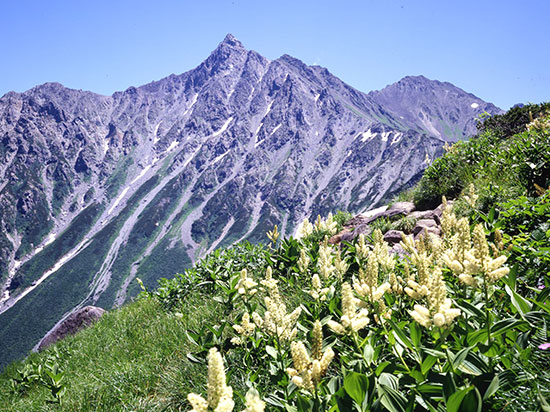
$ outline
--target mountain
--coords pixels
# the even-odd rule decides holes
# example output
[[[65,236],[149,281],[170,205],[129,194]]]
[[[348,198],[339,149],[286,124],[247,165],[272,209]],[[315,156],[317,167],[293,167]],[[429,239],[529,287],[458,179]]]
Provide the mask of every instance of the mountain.
[[[369,95],[372,99],[405,123],[409,127],[420,132],[426,131],[431,135],[450,141],[460,140],[476,134],[476,117],[472,116],[473,111],[477,114],[482,113],[494,114],[501,113],[500,109],[490,103],[485,102],[472,94],[467,93],[450,83],[430,80],[423,76],[409,76],[381,90],[370,92]]]
[[[273,62],[246,48],[229,34],[203,63],[191,71],[106,96],[66,88],[56,83],[43,84],[23,93],[11,92],[0,98],[0,278],[3,284],[0,295],[0,365],[25,353],[71,309],[92,303],[107,308],[118,305],[137,293],[136,275],[150,288],[161,277],[173,275],[212,250],[243,240],[258,241],[278,222],[281,234],[289,234],[302,219],[340,209],[355,212],[367,209],[414,182],[425,167],[425,159],[440,156],[444,142],[467,138],[474,130],[474,119],[483,112],[498,113],[499,109],[447,83],[409,77],[378,92],[361,93],[318,66],[309,66],[286,54]]]

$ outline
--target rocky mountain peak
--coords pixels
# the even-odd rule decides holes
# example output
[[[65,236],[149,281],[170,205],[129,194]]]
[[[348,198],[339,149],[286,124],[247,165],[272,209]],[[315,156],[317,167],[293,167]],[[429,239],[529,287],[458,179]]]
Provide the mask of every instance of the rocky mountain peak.
[[[220,44],[220,45],[224,45],[237,48],[244,49],[244,47],[240,41],[234,36],[230,33],[228,33]]]

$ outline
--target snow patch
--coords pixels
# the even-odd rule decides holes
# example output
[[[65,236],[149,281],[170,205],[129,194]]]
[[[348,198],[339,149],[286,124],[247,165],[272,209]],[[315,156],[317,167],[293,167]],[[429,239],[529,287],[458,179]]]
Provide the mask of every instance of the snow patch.
[[[184,163],[183,166],[184,169],[187,166],[198,152],[202,146],[199,146],[191,155]]]
[[[53,233],[49,235],[45,243],[44,242],[44,246],[46,246],[54,242],[56,238],[56,234],[54,233]]]
[[[129,189],[127,186],[117,198],[114,203],[110,208],[107,213],[108,215],[112,213],[115,208],[117,207],[120,202],[124,197],[127,193]]]
[[[224,158],[229,152],[229,151],[226,152],[216,157],[211,164],[211,165],[215,164]]]
[[[233,117],[229,117],[231,118],[228,118],[221,128],[216,132],[214,132],[211,136],[211,137],[215,137],[223,133],[228,127],[230,123],[233,119]]]
[[[137,182],[140,178],[142,178],[151,167],[151,165],[149,165],[144,168],[144,170],[143,168],[139,175],[134,178],[131,182],[130,184],[133,184]]]
[[[154,145],[161,139],[158,136],[158,131],[159,127],[162,122],[162,119],[155,127],[153,134],[153,145]]]
[[[109,148],[109,140],[106,138],[105,138],[102,143],[103,151],[103,155],[105,156]]]
[[[381,135],[381,139],[383,142],[387,142],[388,140],[388,138],[391,134],[391,132],[383,132]]]
[[[371,217],[379,213],[386,211],[388,207],[387,205],[374,209],[370,210],[360,214],[360,216],[364,217],[366,218]]]
[[[363,143],[369,140],[370,140],[376,136],[376,133],[372,133],[371,129],[368,129],[367,131],[360,133],[355,137],[363,136],[361,138],[361,142]]]
[[[262,118],[265,118],[267,115],[271,110],[272,104],[273,106],[273,101],[271,101],[268,105],[268,106],[264,115]]]
[[[189,112],[196,102],[198,97],[198,93],[196,93],[193,97],[190,106],[184,111],[183,116],[184,116]]]
[[[16,302],[20,300],[34,289],[48,277],[52,274],[58,270],[66,263],[89,244],[89,239],[84,239],[80,244],[56,262],[54,266],[47,271],[37,280],[33,282],[31,287],[28,288],[22,293],[16,297]]]
[[[273,135],[281,126],[281,124],[278,124],[269,135],[269,137]]]
[[[171,151],[178,146],[180,142],[176,140],[177,141],[173,141],[166,150],[166,152],[170,152]]]
[[[263,122],[261,122],[255,132],[254,135],[257,136],[257,134],[258,134],[260,130],[263,125]]]
[[[401,139],[403,135],[403,133],[396,132],[398,133],[395,133],[392,139],[391,144],[392,145],[393,145],[399,142]]]
[[[314,98],[314,101],[317,102],[320,96],[320,94],[316,94]]]
[[[474,102],[474,103],[471,104],[471,108],[475,109],[479,107],[479,104]]]

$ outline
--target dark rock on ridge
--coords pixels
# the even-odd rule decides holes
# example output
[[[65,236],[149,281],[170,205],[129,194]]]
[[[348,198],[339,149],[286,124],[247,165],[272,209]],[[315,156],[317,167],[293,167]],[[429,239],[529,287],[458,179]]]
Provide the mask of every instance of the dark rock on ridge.
[[[86,306],[70,315],[56,327],[49,332],[40,342],[37,348],[40,351],[44,349],[69,335],[72,335],[90,325],[101,317],[105,312],[105,310],[101,308],[92,306]]]

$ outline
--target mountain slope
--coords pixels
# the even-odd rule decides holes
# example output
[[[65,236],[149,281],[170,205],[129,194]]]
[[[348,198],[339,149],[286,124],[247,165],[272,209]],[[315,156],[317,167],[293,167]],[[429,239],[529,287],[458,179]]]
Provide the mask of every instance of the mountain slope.
[[[20,94],[11,92],[0,99],[0,216],[2,228],[0,236],[2,290],[0,306],[1,363],[25,353],[43,334],[74,307],[92,303],[108,308],[120,304],[137,293],[134,277],[138,276],[151,287],[159,277],[172,275],[213,249],[246,239],[257,242],[276,223],[283,234],[290,233],[302,218],[340,209],[360,212],[417,179],[426,159],[441,155],[443,142],[467,137],[463,134],[449,136],[405,113],[414,103],[394,103],[388,90],[367,95],[350,87],[319,66],[310,67],[286,54],[273,62],[246,48],[229,34],[204,62],[191,71],[107,96],[67,89],[58,84],[46,84]],[[425,81],[437,94],[417,93],[423,105],[458,115],[445,117],[455,129],[468,131],[471,120],[485,109],[497,111],[484,104],[467,112],[461,109],[471,96],[455,88],[458,97],[440,100],[442,83]]]

